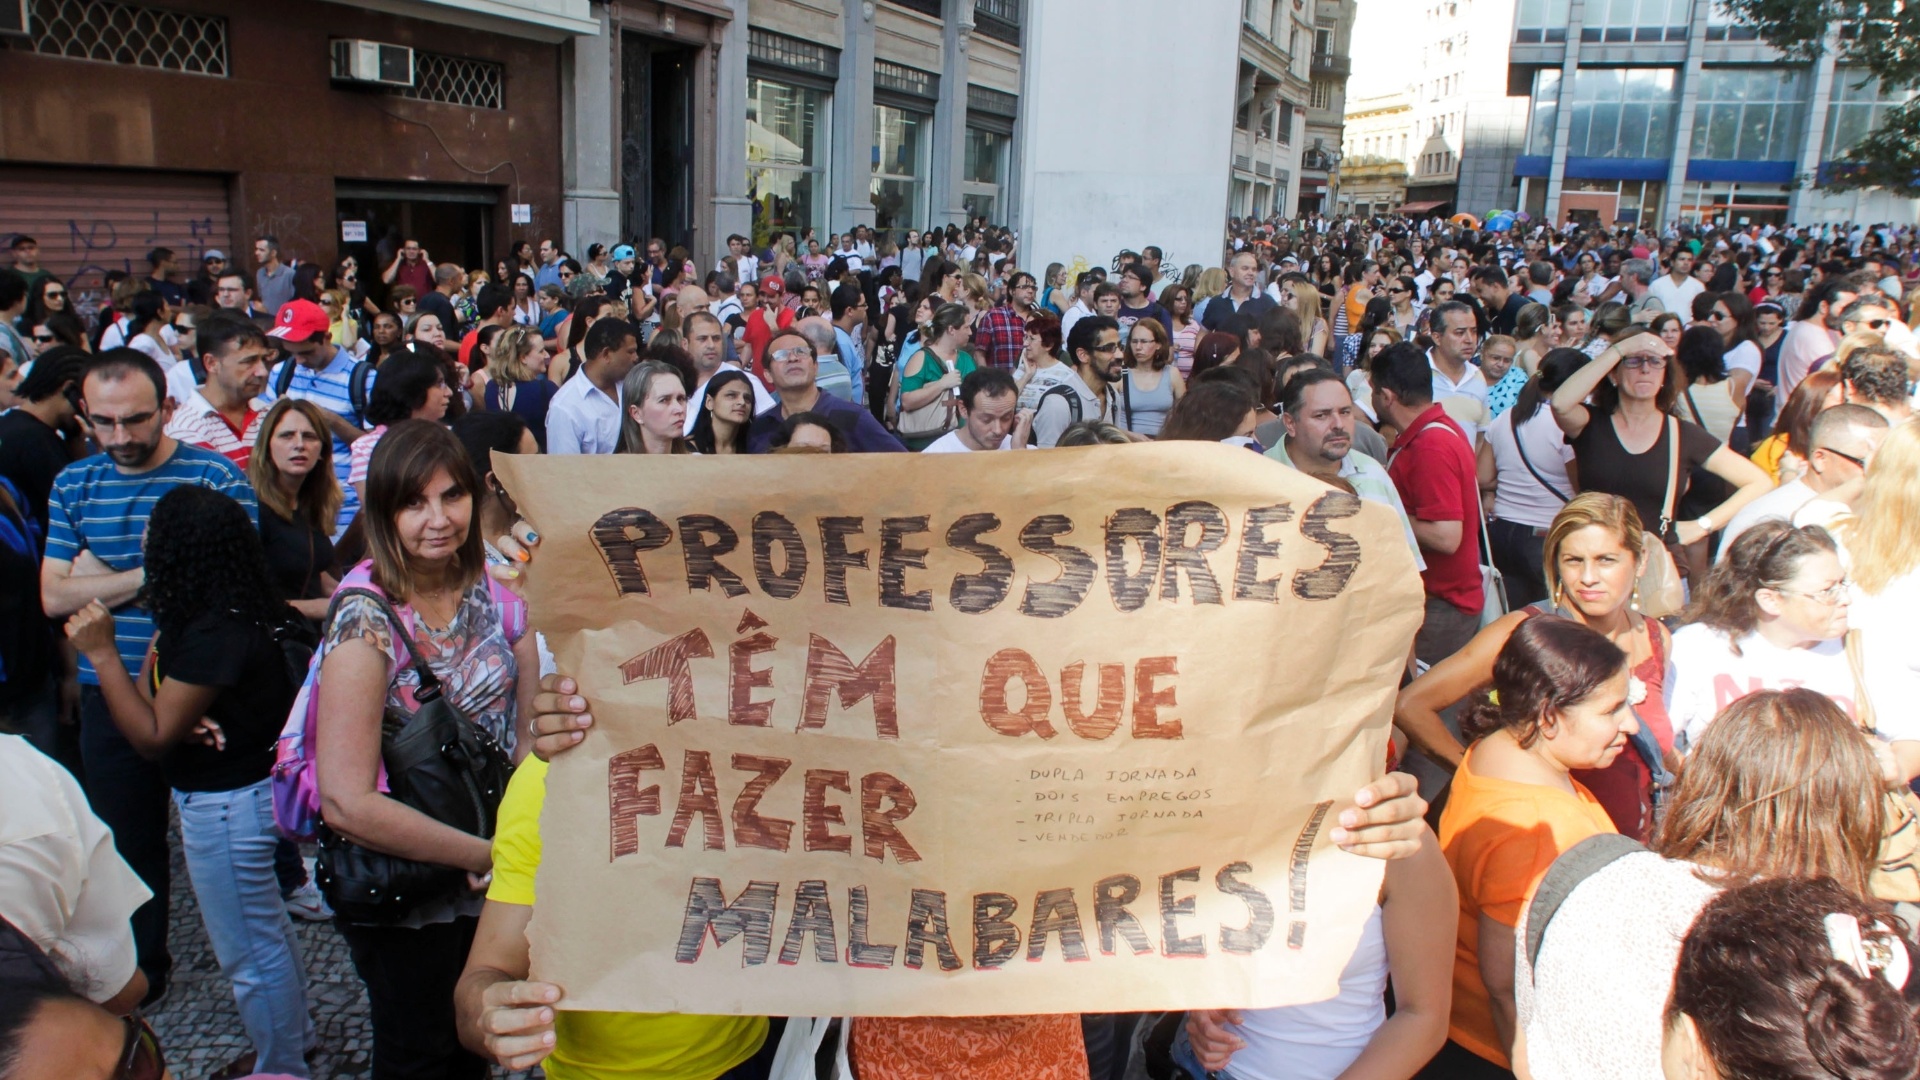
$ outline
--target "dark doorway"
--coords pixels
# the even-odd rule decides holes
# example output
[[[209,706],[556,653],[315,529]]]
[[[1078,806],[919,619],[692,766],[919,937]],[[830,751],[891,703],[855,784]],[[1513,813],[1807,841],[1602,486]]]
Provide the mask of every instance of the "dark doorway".
[[[693,220],[694,106],[694,78],[697,50],[627,32],[622,37],[622,87],[623,113],[621,157],[623,239],[642,245],[650,237],[660,237],[669,245],[691,245]]]
[[[388,187],[356,181],[336,182],[336,232],[341,257],[352,254],[360,264],[360,281],[377,300],[384,302],[387,288],[380,279],[406,239],[416,239],[435,263],[453,263],[467,270],[484,268],[490,275],[495,272],[490,260],[503,254],[492,241],[492,217],[499,198],[497,188],[415,185]],[[343,229],[350,229],[365,240],[344,240]]]

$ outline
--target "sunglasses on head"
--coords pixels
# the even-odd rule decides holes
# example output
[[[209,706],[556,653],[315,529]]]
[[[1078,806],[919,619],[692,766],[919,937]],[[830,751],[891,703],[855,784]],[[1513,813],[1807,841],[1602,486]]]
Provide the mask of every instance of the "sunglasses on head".
[[[166,1060],[157,1036],[146,1020],[137,1013],[122,1018],[126,1031],[122,1052],[112,1080],[162,1080],[166,1075]]]

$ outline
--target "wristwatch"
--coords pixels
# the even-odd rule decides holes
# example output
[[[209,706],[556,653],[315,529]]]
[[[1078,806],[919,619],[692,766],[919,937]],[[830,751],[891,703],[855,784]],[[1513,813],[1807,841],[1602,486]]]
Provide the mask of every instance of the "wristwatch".
[[[1704,516],[1696,520],[1696,524],[1701,528],[1704,534],[1711,534],[1715,528],[1710,516]]]

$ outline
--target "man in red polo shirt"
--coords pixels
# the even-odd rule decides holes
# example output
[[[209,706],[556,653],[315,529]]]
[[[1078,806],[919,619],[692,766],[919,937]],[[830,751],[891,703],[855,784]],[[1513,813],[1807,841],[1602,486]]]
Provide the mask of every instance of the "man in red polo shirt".
[[[265,337],[254,322],[227,311],[218,311],[203,319],[198,327],[195,345],[205,377],[187,401],[179,403],[165,433],[179,441],[218,452],[246,471],[265,412],[259,398],[267,386],[269,350]]]
[[[1373,401],[1380,420],[1401,432],[1392,444],[1388,471],[1405,506],[1427,567],[1421,572],[1426,595],[1425,618],[1415,642],[1415,657],[1430,666],[1460,650],[1477,632],[1484,602],[1480,566],[1480,528],[1476,462],[1469,437],[1432,398],[1433,373],[1422,349],[1404,341],[1381,351],[1370,364]]]

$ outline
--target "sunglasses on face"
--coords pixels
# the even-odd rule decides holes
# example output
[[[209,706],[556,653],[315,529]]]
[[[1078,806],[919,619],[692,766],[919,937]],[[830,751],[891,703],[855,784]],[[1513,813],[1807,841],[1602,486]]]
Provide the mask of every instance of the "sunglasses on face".
[[[47,300],[65,299],[67,293],[63,290],[49,290],[44,295]]]
[[[146,1020],[136,1013],[123,1018],[126,1034],[121,1055],[112,1080],[161,1080],[166,1074],[166,1061],[157,1036]]]
[[[1870,319],[1864,321],[1864,325],[1873,330],[1878,331],[1882,330],[1891,323],[1891,319]]]
[[[57,340],[53,335],[49,334],[45,335],[39,334],[33,334],[31,340],[37,344],[52,344]]]

